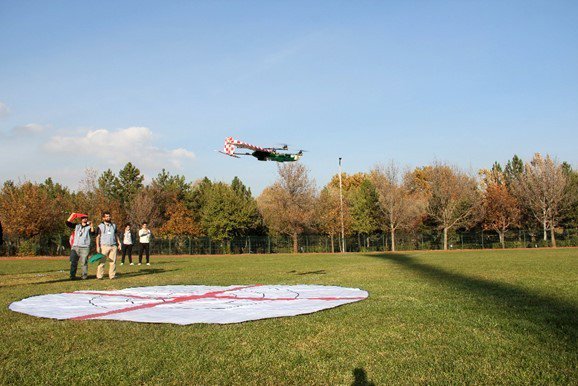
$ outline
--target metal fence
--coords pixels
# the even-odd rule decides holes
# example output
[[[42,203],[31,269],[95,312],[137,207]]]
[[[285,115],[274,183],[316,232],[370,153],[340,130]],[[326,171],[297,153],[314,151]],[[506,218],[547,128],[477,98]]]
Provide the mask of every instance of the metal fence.
[[[208,255],[250,253],[293,253],[293,239],[288,236],[247,236],[224,240],[213,240],[207,237],[190,237],[184,236],[173,238],[155,238],[151,243],[151,253],[160,255],[199,254]],[[0,248],[0,256],[58,255],[68,255],[70,251],[67,235],[47,235],[30,239],[15,239],[5,238],[4,243]],[[498,235],[494,232],[484,231],[470,231],[466,232],[453,232],[448,235],[448,249],[491,249],[502,248]],[[443,232],[429,232],[411,233],[397,232],[395,242],[397,251],[414,250],[443,250]],[[345,238],[346,252],[371,252],[391,250],[391,239],[388,233],[369,235],[356,235]],[[340,252],[341,240],[338,236],[333,238],[333,250],[330,236],[325,235],[301,235],[298,239],[298,253],[321,253]],[[541,233],[522,230],[506,232],[505,241],[505,248],[533,248],[550,246],[550,241],[541,240]],[[560,231],[556,234],[557,246],[578,246],[578,229]],[[138,244],[132,251],[138,253]]]

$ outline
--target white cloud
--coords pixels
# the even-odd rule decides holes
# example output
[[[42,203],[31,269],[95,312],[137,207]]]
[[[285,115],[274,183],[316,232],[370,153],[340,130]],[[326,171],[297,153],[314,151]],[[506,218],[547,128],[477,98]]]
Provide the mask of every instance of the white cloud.
[[[24,125],[14,127],[11,132],[13,135],[18,136],[30,135],[39,134],[43,132],[47,127],[43,125],[32,123]]]
[[[180,168],[184,160],[194,158],[194,154],[190,151],[180,148],[168,150],[157,147],[151,130],[146,127],[131,127],[112,131],[104,129],[92,130],[80,136],[53,136],[42,146],[45,150],[52,153],[77,155],[82,152],[93,160],[99,160],[105,163],[107,167],[124,166],[128,161],[148,169],[157,169],[171,167]]]
[[[0,118],[4,117],[8,115],[9,115],[10,111],[8,107],[2,102],[0,100]]]

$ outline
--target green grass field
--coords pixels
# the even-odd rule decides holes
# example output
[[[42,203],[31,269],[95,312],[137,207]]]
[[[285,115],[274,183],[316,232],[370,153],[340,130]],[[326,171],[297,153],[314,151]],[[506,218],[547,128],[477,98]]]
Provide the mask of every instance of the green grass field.
[[[328,255],[260,255],[197,257],[152,257],[152,267],[119,267],[119,280],[94,281],[94,264],[90,268],[91,281],[67,281],[68,260],[0,260],[0,331],[0,384],[306,384],[378,385],[389,384],[578,384],[578,249],[526,250]],[[225,325],[198,324],[186,326],[109,321],[60,321],[32,317],[8,310],[10,302],[34,295],[91,289],[99,290],[151,285],[186,284],[222,285],[255,284],[322,284],[361,288],[369,291],[370,297],[363,301],[308,315]]]

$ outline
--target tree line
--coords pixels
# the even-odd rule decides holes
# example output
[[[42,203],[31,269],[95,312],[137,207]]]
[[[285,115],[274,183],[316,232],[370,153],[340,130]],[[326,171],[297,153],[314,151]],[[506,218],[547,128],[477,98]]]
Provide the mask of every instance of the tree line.
[[[139,224],[146,220],[159,236],[171,238],[181,236],[196,237],[207,236],[214,240],[228,241],[236,237],[264,235],[285,235],[292,238],[294,252],[298,251],[299,236],[305,234],[324,234],[330,237],[333,252],[343,229],[346,236],[357,235],[367,236],[378,233],[386,233],[390,241],[389,250],[396,251],[396,233],[440,232],[443,238],[443,248],[448,250],[448,235],[459,230],[483,230],[497,233],[504,248],[506,231],[523,229],[536,239],[555,247],[557,235],[565,230],[578,228],[578,174],[567,162],[560,163],[546,155],[535,154],[527,163],[516,155],[503,166],[497,162],[473,175],[446,163],[436,162],[426,166],[403,170],[393,162],[375,166],[370,171],[341,175],[341,198],[339,175],[334,175],[328,184],[319,189],[304,165],[299,163],[278,164],[278,179],[256,198],[237,176],[229,183],[203,179],[191,182],[181,175],[173,175],[164,169],[146,185],[139,169],[129,161],[117,174],[109,169],[99,175],[97,171],[88,169],[76,192],[48,178],[43,183],[5,181],[0,192],[0,220],[8,237],[21,240],[21,253],[34,254],[33,247],[45,240],[60,238],[68,232],[63,221],[70,212],[88,212],[92,221],[99,222],[101,212],[110,211],[118,224]]]

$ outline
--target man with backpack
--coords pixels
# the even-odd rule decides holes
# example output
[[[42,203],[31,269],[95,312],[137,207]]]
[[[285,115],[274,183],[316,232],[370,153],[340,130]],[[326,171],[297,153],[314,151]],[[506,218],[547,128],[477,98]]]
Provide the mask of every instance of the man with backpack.
[[[96,275],[97,279],[102,279],[104,275],[104,266],[106,261],[109,260],[109,278],[114,280],[116,273],[116,265],[117,251],[120,251],[121,247],[121,243],[117,233],[117,226],[111,220],[111,215],[108,211],[102,213],[102,223],[100,223],[97,229],[96,246],[97,253],[101,253],[105,256],[100,262],[97,268],[97,273]]]

